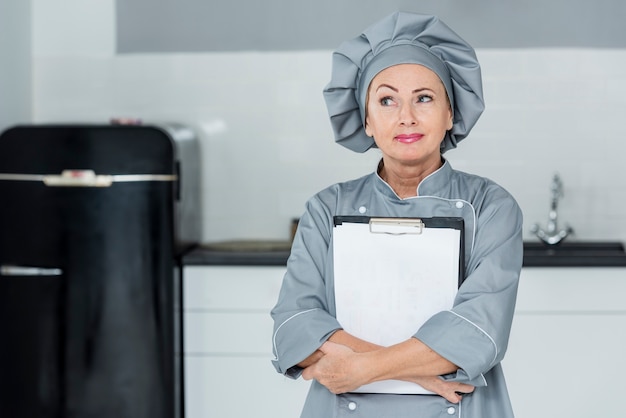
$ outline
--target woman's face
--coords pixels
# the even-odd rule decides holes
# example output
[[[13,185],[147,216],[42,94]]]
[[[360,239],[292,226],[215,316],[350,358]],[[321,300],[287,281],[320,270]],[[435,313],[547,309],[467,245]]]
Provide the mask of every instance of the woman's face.
[[[436,74],[426,67],[415,64],[401,64],[384,69],[374,77],[369,87],[366,111],[366,133],[373,138],[376,144],[383,154],[386,163],[396,162],[405,165],[415,165],[432,164],[440,161],[440,145],[447,130],[452,128],[452,113],[444,85]]]

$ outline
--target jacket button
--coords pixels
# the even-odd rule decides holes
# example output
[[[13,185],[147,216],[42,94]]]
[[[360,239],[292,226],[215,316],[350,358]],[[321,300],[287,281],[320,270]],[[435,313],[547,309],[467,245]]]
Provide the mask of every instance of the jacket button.
[[[356,410],[357,406],[356,402],[351,401],[351,402],[348,403],[348,409],[352,411]]]
[[[450,415],[456,414],[455,413],[456,411],[454,407],[450,407],[447,409],[447,413]]]

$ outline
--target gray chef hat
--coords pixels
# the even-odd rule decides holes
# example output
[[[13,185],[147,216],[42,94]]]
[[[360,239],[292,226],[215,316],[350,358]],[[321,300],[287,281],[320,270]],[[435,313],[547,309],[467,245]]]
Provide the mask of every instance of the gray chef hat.
[[[356,152],[364,152],[375,145],[374,140],[365,133],[365,109],[367,93],[371,80],[381,71],[394,65],[411,63],[423,65],[437,74],[444,84],[453,112],[453,127],[446,135],[441,145],[442,153],[457,146],[458,142],[467,136],[484,109],[480,66],[472,47],[435,16],[401,12],[396,12],[368,28],[360,36],[342,43],[333,54],[331,82],[323,90],[336,142]]]

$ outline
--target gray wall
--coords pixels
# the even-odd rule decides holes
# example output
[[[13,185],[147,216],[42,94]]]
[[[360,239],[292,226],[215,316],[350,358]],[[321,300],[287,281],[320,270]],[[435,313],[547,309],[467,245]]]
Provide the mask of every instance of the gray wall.
[[[30,122],[31,118],[32,90],[31,76],[32,72],[31,57],[31,2],[22,0],[0,0],[0,132],[11,125]]]
[[[341,41],[358,35],[360,31],[387,14],[399,10],[436,14],[476,48],[571,47],[626,48],[626,25],[622,22],[626,14],[626,1],[622,0],[363,0],[310,0],[301,2],[293,0],[117,0],[117,52],[122,53],[145,52],[204,52],[209,51],[334,49]]]

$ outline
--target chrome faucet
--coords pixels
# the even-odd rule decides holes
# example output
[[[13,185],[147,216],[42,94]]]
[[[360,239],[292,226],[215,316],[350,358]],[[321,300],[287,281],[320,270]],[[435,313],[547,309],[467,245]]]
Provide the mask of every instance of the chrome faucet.
[[[531,230],[540,240],[549,245],[557,245],[573,232],[573,229],[567,225],[563,228],[559,229],[558,224],[558,201],[563,195],[563,184],[558,174],[555,174],[551,186],[551,196],[552,196],[548,222],[545,230],[541,228],[538,224],[534,224],[531,228]]]

